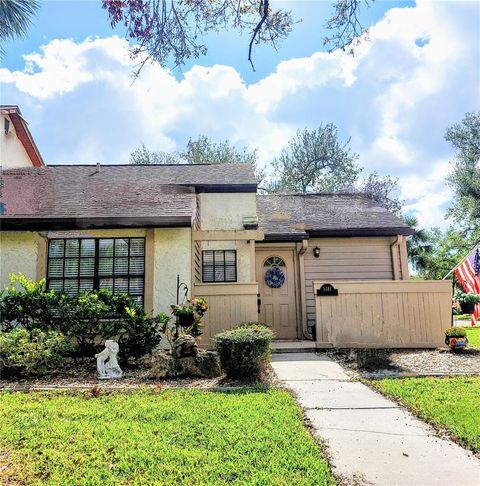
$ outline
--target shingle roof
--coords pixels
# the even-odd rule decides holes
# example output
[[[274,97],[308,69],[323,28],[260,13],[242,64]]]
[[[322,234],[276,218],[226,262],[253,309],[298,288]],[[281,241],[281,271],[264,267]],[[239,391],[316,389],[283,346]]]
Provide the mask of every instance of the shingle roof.
[[[360,193],[316,193],[312,194],[284,194],[257,196],[257,209],[260,228],[265,231],[266,239],[301,239],[310,236],[328,236],[385,235],[412,234],[413,230],[401,220],[385,209],[377,205],[365,195]]]
[[[2,171],[2,192],[1,196],[3,225],[8,221],[18,224],[21,220],[60,219],[92,219],[107,220],[113,218],[121,218],[142,221],[149,220],[151,224],[164,222],[177,225],[190,219],[195,206],[195,190],[240,190],[256,191],[256,182],[251,167],[246,164],[223,164],[219,165],[100,166],[85,165],[55,166],[10,169]]]

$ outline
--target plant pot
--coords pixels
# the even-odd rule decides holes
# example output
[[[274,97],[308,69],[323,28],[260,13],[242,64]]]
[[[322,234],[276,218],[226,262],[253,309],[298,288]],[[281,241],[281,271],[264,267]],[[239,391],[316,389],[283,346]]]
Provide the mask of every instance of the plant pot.
[[[463,336],[447,336],[445,339],[445,344],[451,348],[452,349],[461,349],[465,348],[468,344],[468,340],[467,337]]]
[[[182,327],[187,327],[191,326],[194,322],[194,315],[192,314],[180,314],[178,317],[178,324]]]
[[[460,304],[462,311],[463,314],[473,314],[475,307],[476,304],[474,303],[460,303]]]

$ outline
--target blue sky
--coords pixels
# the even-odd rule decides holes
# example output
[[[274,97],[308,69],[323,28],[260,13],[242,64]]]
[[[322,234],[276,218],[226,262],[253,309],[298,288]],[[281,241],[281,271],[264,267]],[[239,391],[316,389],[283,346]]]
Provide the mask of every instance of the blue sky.
[[[19,104],[47,163],[126,163],[130,152],[142,143],[157,150],[180,150],[189,138],[204,134],[219,140],[228,138],[238,145],[258,149],[263,164],[272,160],[299,127],[317,128],[320,123],[332,122],[338,125],[342,138],[351,137],[352,148],[358,153],[366,175],[373,170],[400,178],[402,196],[408,210],[417,214],[423,226],[446,225],[443,216],[451,197],[444,181],[453,152],[443,139],[445,129],[462,118],[465,112],[480,109],[480,4],[476,2],[376,2],[362,13],[363,22],[371,26],[370,40],[362,43],[354,57],[340,52],[326,53],[322,45],[325,19],[331,11],[331,2],[278,2],[283,8],[292,9],[295,18],[303,19],[277,51],[262,45],[255,50],[256,73],[252,71],[247,61],[248,36],[226,31],[206,37],[209,54],[174,72],[149,64],[132,86],[130,75],[133,68],[121,27],[112,31],[106,13],[97,1],[45,1],[28,38],[7,45],[7,55],[0,69],[1,103]]]

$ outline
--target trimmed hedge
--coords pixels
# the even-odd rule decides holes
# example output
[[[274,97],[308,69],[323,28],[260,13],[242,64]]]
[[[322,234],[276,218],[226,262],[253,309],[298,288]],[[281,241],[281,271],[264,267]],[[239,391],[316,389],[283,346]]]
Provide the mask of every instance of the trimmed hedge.
[[[270,345],[273,335],[272,331],[265,326],[254,324],[245,325],[217,334],[213,340],[215,348],[219,355],[222,369],[229,378],[258,378],[262,370],[268,361],[270,356]]]

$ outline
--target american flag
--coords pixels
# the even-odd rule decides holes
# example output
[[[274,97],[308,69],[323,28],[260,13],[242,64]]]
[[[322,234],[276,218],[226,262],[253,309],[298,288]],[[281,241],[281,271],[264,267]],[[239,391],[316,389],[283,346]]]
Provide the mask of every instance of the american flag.
[[[480,294],[480,248],[478,245],[461,263],[456,269],[455,273],[459,281],[466,292]],[[476,305],[472,317],[472,326],[475,326],[477,320],[480,313],[480,305]]]

